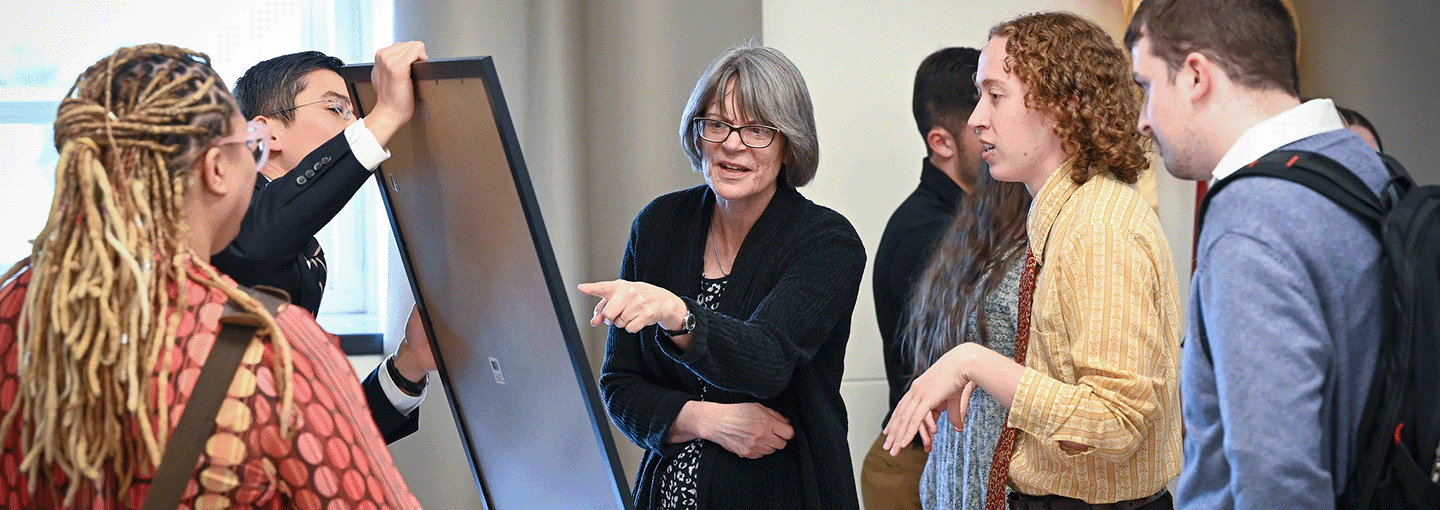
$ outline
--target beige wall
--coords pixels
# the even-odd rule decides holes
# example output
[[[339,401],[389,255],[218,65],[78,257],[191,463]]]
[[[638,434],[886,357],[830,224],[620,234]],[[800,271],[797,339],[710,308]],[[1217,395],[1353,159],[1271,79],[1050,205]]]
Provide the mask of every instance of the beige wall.
[[[1300,65],[1302,95],[1333,98],[1339,104],[1359,111],[1372,122],[1380,133],[1387,152],[1400,160],[1420,183],[1440,184],[1440,149],[1435,140],[1440,133],[1440,94],[1435,91],[1440,78],[1440,2],[1405,0],[1294,0],[1302,41]]]
[[[493,55],[506,101],[523,143],[528,149],[536,135],[552,135],[550,131],[538,127],[574,126],[572,119],[551,120],[565,111],[531,108],[533,102],[565,97],[565,92],[538,80],[529,66],[531,56],[557,64],[544,69],[563,69],[569,55],[542,43],[563,32],[561,23],[531,25],[532,10],[537,18],[567,2],[561,0],[520,3],[497,1],[429,0],[422,2],[397,1],[394,8],[396,40],[425,40],[430,58]],[[421,406],[420,431],[392,445],[390,449],[405,480],[422,505],[428,508],[484,508],[441,384],[432,384],[425,404]],[[569,145],[557,144],[546,149],[525,151],[537,192],[553,199],[545,203],[544,219],[572,217],[571,208],[552,197],[574,194],[563,174],[533,171],[565,160],[574,151]],[[400,263],[390,264],[389,317],[404,317],[413,301]],[[579,253],[572,230],[550,229],[556,253]],[[386,338],[402,338],[404,323],[393,320]],[[573,270],[575,258],[561,255],[560,264]],[[556,83],[575,83],[574,79],[559,78]],[[398,253],[392,247],[391,258],[398,261]]]

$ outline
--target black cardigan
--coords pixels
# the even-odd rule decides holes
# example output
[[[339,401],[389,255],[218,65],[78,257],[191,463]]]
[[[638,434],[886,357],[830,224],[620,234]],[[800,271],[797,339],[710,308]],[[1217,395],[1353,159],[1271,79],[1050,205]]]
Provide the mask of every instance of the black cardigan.
[[[796,434],[784,449],[756,460],[744,459],[706,440],[697,477],[699,508],[858,509],[847,438],[847,419],[840,388],[851,319],[865,263],[865,252],[856,231],[842,215],[806,199],[795,189],[781,184],[739,249],[725,289],[714,312],[697,305],[707,231],[716,197],[707,185],[664,195],[651,202],[635,219],[622,263],[620,278],[656,284],[682,297],[698,321],[689,350],[681,353],[655,325],[634,334],[611,327],[600,382],[607,409],[621,431],[647,451],[635,484],[636,508],[651,508],[658,496],[658,477],[684,444],[664,444],[664,436],[687,401],[700,399],[700,377],[709,385],[704,400],[723,403],[759,402],[788,418]]]

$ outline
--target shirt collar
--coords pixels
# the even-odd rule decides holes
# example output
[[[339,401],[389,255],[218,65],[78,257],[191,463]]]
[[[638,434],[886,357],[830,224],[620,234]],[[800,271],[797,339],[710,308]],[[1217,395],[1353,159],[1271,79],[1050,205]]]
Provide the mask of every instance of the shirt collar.
[[[1218,163],[1211,176],[1216,180],[1224,179],[1242,167],[1283,146],[1298,140],[1322,133],[1346,128],[1331,99],[1314,99],[1280,113],[1253,126],[1241,136]]]
[[[962,188],[949,176],[932,164],[927,157],[922,160],[922,167],[920,187],[927,189],[939,196],[952,212],[957,208],[960,198],[963,194]]]
[[[1071,177],[1074,159],[1073,155],[1050,175],[1034,198],[1027,219],[1027,234],[1030,246],[1036,261],[1043,263],[1043,257],[1050,231],[1064,205],[1080,186]]]

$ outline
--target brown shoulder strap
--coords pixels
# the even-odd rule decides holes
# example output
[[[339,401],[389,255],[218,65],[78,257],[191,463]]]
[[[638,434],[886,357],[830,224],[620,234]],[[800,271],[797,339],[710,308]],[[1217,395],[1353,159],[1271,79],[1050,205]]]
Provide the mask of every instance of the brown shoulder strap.
[[[149,490],[143,510],[165,510],[177,508],[189,482],[193,477],[199,457],[208,439],[214,432],[216,417],[243,357],[261,322],[258,317],[242,310],[231,302],[227,302],[221,320],[222,327],[197,379],[192,393],[170,439]],[[284,295],[277,296],[241,286],[243,291],[259,301],[273,316],[286,304]]]

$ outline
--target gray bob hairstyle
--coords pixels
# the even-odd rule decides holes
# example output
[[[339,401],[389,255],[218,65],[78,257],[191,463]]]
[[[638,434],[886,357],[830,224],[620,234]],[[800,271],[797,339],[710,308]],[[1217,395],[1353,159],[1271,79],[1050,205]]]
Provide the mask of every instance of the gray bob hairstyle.
[[[782,177],[786,184],[796,188],[807,184],[814,176],[818,167],[819,153],[812,102],[803,78],[793,63],[778,50],[743,43],[725,51],[714,60],[696,83],[680,119],[679,134],[682,147],[696,172],[703,172],[703,164],[694,119],[716,112],[707,112],[706,108],[713,103],[723,106],[726,87],[733,80],[736,106],[743,112],[722,112],[727,114],[750,113],[754,122],[776,127],[786,140]]]

